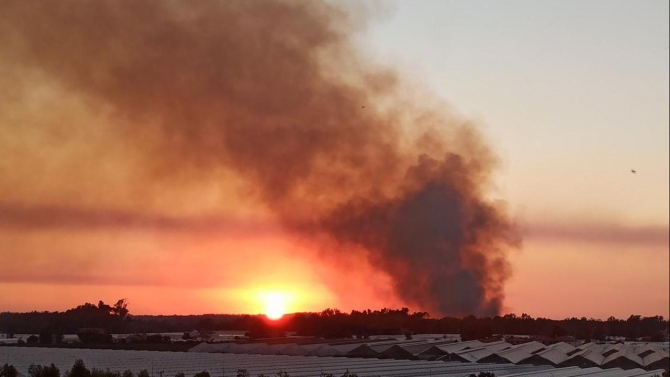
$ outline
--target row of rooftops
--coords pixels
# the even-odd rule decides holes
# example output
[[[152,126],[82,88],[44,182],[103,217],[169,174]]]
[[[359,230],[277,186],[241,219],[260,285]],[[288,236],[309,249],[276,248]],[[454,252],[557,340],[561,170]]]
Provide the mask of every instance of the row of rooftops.
[[[40,347],[6,347],[3,351],[3,359],[18,369],[20,377],[29,376],[30,365],[48,365],[52,363],[61,370],[68,370],[76,359],[84,360],[88,368],[120,372],[126,370],[161,370],[159,374],[171,376],[181,372],[188,376],[207,370],[212,377],[219,377],[239,375],[240,369],[245,370],[251,375],[275,375],[278,369],[296,377],[316,377],[331,374],[338,376],[350,371],[362,377],[384,376],[389,377],[464,377],[485,372],[493,373],[497,376],[517,377],[652,377],[662,374],[660,370],[647,371],[640,369],[623,370],[618,368],[604,369],[595,367],[587,368],[569,367],[559,368],[543,365],[525,365],[402,360],[361,358],[324,357],[218,353],[197,353],[84,349],[46,348]]]
[[[670,370],[668,352],[654,344],[632,345],[620,344],[605,344],[586,343],[577,347],[564,342],[548,345],[535,341],[514,345],[504,341],[497,341],[486,343],[477,340],[461,342],[446,340],[423,340],[409,341],[396,339],[370,342],[343,342],[300,344],[295,343],[281,344],[251,343],[203,343],[191,349],[190,352],[212,352],[274,355],[337,356],[407,360],[432,360],[487,363],[496,363],[526,365],[546,365],[556,367],[569,367],[574,366],[582,368],[590,367],[631,369],[640,368],[647,370],[660,369]]]

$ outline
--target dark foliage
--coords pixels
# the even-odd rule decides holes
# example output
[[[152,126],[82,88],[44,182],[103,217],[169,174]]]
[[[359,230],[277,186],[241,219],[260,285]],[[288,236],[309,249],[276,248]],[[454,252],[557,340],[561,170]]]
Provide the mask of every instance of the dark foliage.
[[[108,370],[110,369],[104,370],[99,369],[95,368],[94,367],[91,371],[91,377],[120,377],[122,376],[121,372],[115,372]]]
[[[102,328],[81,328],[77,333],[79,340],[83,343],[112,343],[112,336],[106,329]]]
[[[171,342],[171,340],[169,336],[165,336],[158,334],[152,334],[154,335],[149,335],[145,337],[145,342],[151,344],[166,344]]]
[[[91,377],[91,372],[86,367],[84,362],[80,359],[77,359],[71,369],[65,373],[65,377]]]
[[[668,321],[660,316],[648,317],[630,316],[626,321],[612,317],[605,321],[591,318],[572,318],[561,320],[554,320],[543,318],[533,318],[525,313],[520,316],[510,314],[503,316],[480,318],[469,316],[461,319],[447,317],[439,319],[429,318],[427,313],[421,312],[410,314],[407,307],[399,310],[353,311],[349,314],[331,309],[318,313],[299,313],[288,319],[283,325],[284,329],[297,331],[301,335],[326,337],[324,338],[353,337],[364,338],[371,335],[392,334],[422,333],[460,334],[463,340],[488,338],[495,334],[506,334],[540,336],[554,338],[568,336],[583,340],[603,340],[609,336],[626,337],[630,339],[645,338],[652,341],[661,338],[663,331],[668,329]]]
[[[16,368],[12,365],[4,364],[0,369],[0,377],[16,377],[18,376],[18,372]]]
[[[49,344],[53,343],[53,335],[48,331],[42,331],[39,336],[39,343],[42,344]]]
[[[62,338],[62,334],[73,334],[78,333],[80,329],[93,328],[100,328],[112,333],[122,332],[129,315],[126,300],[119,300],[113,305],[108,305],[101,301],[96,305],[89,303],[84,304],[64,312],[0,313],[0,329],[14,333],[30,333],[43,335],[44,344],[51,336],[51,342],[59,342]]]
[[[96,305],[85,304],[64,312],[0,313],[0,329],[13,333],[38,333],[40,337],[32,336],[27,339],[28,344],[58,342],[64,333],[76,333],[85,344],[109,344],[112,340],[111,333],[148,333],[227,330],[245,331],[250,338],[283,337],[286,331],[295,331],[298,335],[331,338],[353,337],[366,338],[372,335],[407,335],[424,333],[461,334],[462,340],[487,338],[494,334],[506,334],[540,336],[554,338],[568,336],[582,340],[603,340],[611,336],[623,337],[636,340],[661,341],[667,336],[668,322],[661,316],[645,317],[633,315],[626,319],[609,318],[605,321],[591,318],[571,318],[560,320],[533,318],[525,313],[520,316],[509,314],[502,316],[479,318],[472,316],[461,318],[430,318],[427,312],[410,313],[409,308],[354,311],[345,314],[336,309],[327,309],[319,313],[298,313],[286,316],[278,321],[268,321],[264,316],[236,315],[161,316],[129,316],[126,300],[119,300],[113,307],[101,301]],[[158,335],[142,337],[142,344],[169,345],[169,338]]]
[[[59,369],[53,364],[49,366],[44,366],[32,364],[29,368],[28,373],[30,377],[60,377],[61,374]]]

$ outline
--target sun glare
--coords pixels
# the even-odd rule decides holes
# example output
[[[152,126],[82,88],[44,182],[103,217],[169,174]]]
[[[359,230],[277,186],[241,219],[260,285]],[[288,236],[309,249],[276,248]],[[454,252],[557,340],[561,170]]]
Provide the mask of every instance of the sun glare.
[[[267,318],[271,320],[277,320],[282,318],[285,313],[287,309],[288,298],[287,295],[280,292],[270,292],[265,294],[263,298],[264,312]]]

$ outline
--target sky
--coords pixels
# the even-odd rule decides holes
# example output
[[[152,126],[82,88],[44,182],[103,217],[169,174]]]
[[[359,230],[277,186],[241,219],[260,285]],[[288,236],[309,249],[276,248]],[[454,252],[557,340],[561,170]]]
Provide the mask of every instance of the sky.
[[[0,94],[0,311],[63,310],[84,303],[128,298],[131,314],[263,313],[269,306],[285,306],[285,311],[317,311],[332,306],[342,310],[409,306],[411,310],[444,311],[454,315],[528,312],[533,317],[628,317],[630,314],[669,316],[669,19],[668,1],[405,1],[332,3],[345,8],[344,44],[300,13],[268,12],[279,25],[301,33],[290,34],[295,43],[335,46],[316,71],[329,77],[310,76],[313,64],[303,65],[304,78],[277,59],[269,70],[257,61],[285,56],[259,41],[261,56],[250,52],[253,38],[268,39],[262,8],[237,45],[225,36],[237,33],[213,22],[212,29],[183,27],[178,21],[166,32],[178,44],[180,30],[198,36],[204,48],[186,56],[159,53],[180,50],[159,38],[151,41],[162,48],[148,67],[133,57],[133,42],[150,27],[119,35],[102,53],[95,47],[118,20],[98,15],[104,21],[89,24],[92,44],[86,38],[56,48],[41,44],[46,35],[82,35],[47,16],[58,12],[13,8],[4,13],[39,23],[10,24],[0,40],[0,67],[12,73],[0,79],[0,85],[17,89]],[[456,249],[462,270],[472,274],[458,274],[449,267],[432,269],[432,265],[454,261],[451,246],[433,250],[433,243],[416,238],[434,234],[417,231],[412,225],[424,218],[411,210],[435,192],[423,189],[425,182],[441,182],[466,200],[455,212],[484,213],[492,222],[468,222],[463,234],[477,235],[477,241]],[[176,70],[214,71],[201,53],[219,65],[246,55],[234,77],[255,74],[230,93],[185,73],[186,81],[171,81]],[[463,156],[465,167],[445,159],[445,171],[465,171],[457,180],[412,161],[417,155],[449,152]],[[305,132],[302,121],[353,125],[307,143],[287,144],[295,140],[284,135]],[[439,214],[429,218],[447,233],[461,217]],[[140,20],[164,20],[161,8],[133,10]],[[231,42],[232,55],[206,50],[210,40]],[[306,8],[340,29],[339,17]],[[294,94],[294,86],[325,100],[319,103]],[[269,89],[257,88],[255,78],[269,71]],[[227,125],[272,125],[255,133]],[[290,78],[271,93],[277,71]],[[236,132],[212,131],[220,122]],[[339,146],[351,142],[363,155]],[[255,103],[253,98],[266,94],[267,102]],[[182,133],[181,123],[198,124]],[[438,134],[422,144],[420,135]],[[290,128],[276,130],[286,118]]]
[[[423,1],[418,4],[400,1],[388,5],[389,17],[375,23],[364,43],[379,59],[394,62],[423,82],[459,111],[480,122],[503,162],[496,179],[500,195],[513,208],[512,212],[527,229],[523,250],[512,254],[514,275],[507,287],[509,310],[557,318],[582,314],[603,318],[610,313],[620,316],[635,312],[668,316],[668,192],[669,172],[668,3],[663,1],[595,1],[589,2],[567,1]],[[547,296],[546,283],[551,284],[555,297]]]

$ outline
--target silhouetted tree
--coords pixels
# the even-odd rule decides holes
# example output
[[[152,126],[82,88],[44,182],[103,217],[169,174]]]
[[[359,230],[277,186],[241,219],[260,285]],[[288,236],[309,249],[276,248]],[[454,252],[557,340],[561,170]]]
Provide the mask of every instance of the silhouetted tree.
[[[119,319],[123,320],[128,315],[129,311],[127,308],[127,300],[125,299],[121,299],[117,301],[117,303],[111,308],[111,312]]]
[[[209,372],[205,371],[201,371],[203,372],[200,372],[194,375],[194,377],[210,377],[210,376]]]
[[[0,368],[0,377],[17,377],[18,375],[18,371],[13,365],[5,364]]]
[[[39,365],[31,364],[28,370],[28,375],[31,377],[60,377],[60,371],[53,363],[49,366],[43,366]]]
[[[85,364],[82,359],[77,359],[71,369],[65,373],[65,377],[91,377],[91,375],[90,371],[86,368]]]

